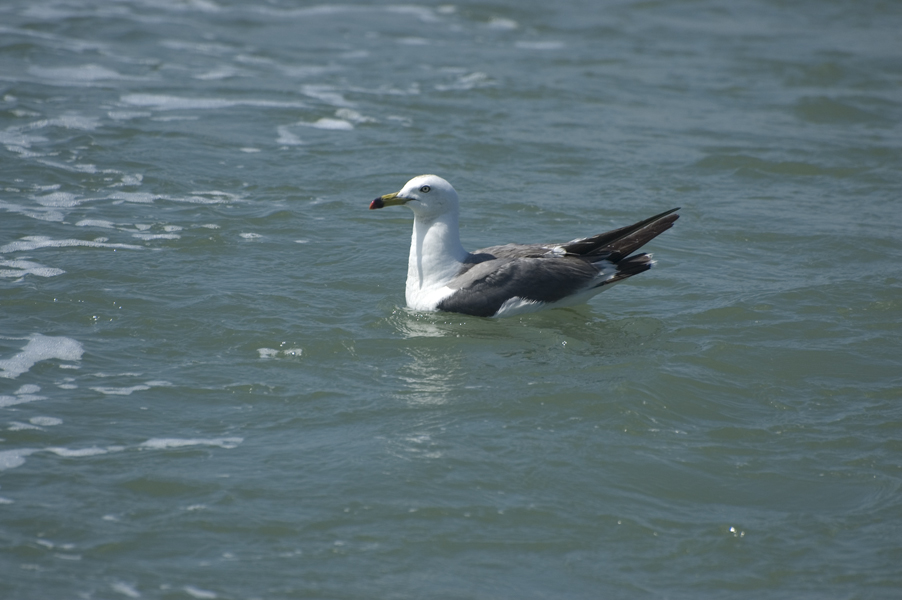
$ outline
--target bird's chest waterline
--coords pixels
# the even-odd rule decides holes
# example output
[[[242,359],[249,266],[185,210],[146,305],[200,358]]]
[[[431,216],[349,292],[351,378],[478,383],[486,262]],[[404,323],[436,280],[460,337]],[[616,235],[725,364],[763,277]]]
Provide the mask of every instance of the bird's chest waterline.
[[[448,284],[460,270],[461,263],[455,260],[436,260],[411,254],[406,285],[406,299],[408,307],[417,310],[435,310],[440,301],[455,291],[448,287]]]
[[[417,310],[435,310],[440,301],[454,292],[446,286],[458,273],[467,254],[460,244],[455,223],[439,222],[428,223],[415,222],[413,232],[409,259],[406,289],[406,299],[408,307]]]

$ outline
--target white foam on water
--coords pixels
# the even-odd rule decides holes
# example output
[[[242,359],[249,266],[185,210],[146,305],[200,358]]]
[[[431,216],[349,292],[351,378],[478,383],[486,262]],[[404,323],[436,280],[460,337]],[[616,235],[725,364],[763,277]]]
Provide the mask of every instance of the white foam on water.
[[[339,107],[352,107],[354,104],[346,100],[342,94],[336,91],[332,86],[316,84],[304,85],[300,91],[304,94],[327,104]]]
[[[170,382],[162,380],[154,380],[144,382],[140,384],[128,387],[117,387],[105,386],[91,387],[92,390],[107,395],[130,395],[137,391],[145,391],[155,387],[167,387],[172,385]],[[121,376],[141,376],[137,373],[126,373]],[[97,374],[95,376],[106,377],[104,374]]]
[[[439,84],[434,86],[437,91],[465,91],[473,89],[491,86],[495,84],[486,73],[480,72],[473,72],[458,78],[454,83],[448,84]]]
[[[278,67],[284,74],[290,77],[296,77],[301,78],[308,77],[321,76],[336,69],[332,67],[309,65],[282,65]]]
[[[107,197],[107,199],[117,201],[113,204],[118,204],[122,202],[141,203],[151,203],[158,199],[164,199],[166,196],[144,192],[116,192]]]
[[[180,12],[186,10],[197,10],[203,12],[207,12],[211,13],[215,12],[219,12],[223,9],[219,5],[214,2],[207,0],[188,0],[185,2],[176,2],[167,4],[159,3],[161,7]]]
[[[322,4],[308,7],[285,9],[259,5],[248,5],[247,9],[266,15],[282,19],[303,19],[315,17],[333,17],[348,13],[354,13],[362,15],[369,13],[387,13],[409,17],[427,23],[434,23],[440,21],[437,14],[451,14],[456,8],[445,6],[435,10],[425,7],[410,5],[369,6],[350,4]]]
[[[60,553],[56,553],[54,556],[59,559],[76,561],[82,559],[81,555],[69,554]]]
[[[144,118],[152,116],[152,112],[142,111],[128,111],[125,110],[121,111],[108,111],[108,116],[112,119],[118,121],[122,121],[140,118]]]
[[[70,114],[48,119],[44,119],[36,121],[27,126],[31,129],[41,129],[47,127],[60,127],[68,129],[72,129],[88,131],[92,131],[96,129],[100,126],[100,120],[95,117],[88,117]]]
[[[130,598],[139,598],[141,595],[134,586],[127,584],[123,582],[115,582],[111,584],[111,589],[116,592]]]
[[[174,110],[211,109],[224,108],[234,106],[234,102],[229,100],[212,98],[205,99],[201,98],[185,98],[167,95],[149,94],[128,94],[119,99],[126,104],[135,106],[150,107],[159,110]]]
[[[47,267],[31,261],[23,260],[0,260],[0,267],[9,267],[6,269],[0,268],[0,278],[18,278],[29,274],[41,277],[51,277],[60,275],[66,273],[62,269]]]
[[[120,96],[120,101],[129,106],[147,107],[161,111],[178,110],[212,110],[242,106],[261,108],[306,108],[305,104],[298,102],[291,102],[260,100],[233,100],[221,98],[191,98],[157,94],[137,93]]]
[[[24,395],[0,395],[0,408],[3,408],[17,405],[42,400],[47,398],[43,396],[31,395],[26,394]]]
[[[78,200],[78,196],[68,192],[55,192],[44,196],[32,197],[35,200],[41,205],[46,207],[69,208],[77,206],[82,202]]]
[[[281,350],[266,348],[261,348],[257,349],[260,359],[268,359],[280,356],[281,355],[287,357],[301,357],[303,354],[303,349],[298,347]]]
[[[220,199],[220,201],[237,201],[244,197],[239,194],[215,190],[206,190],[204,191],[192,191],[191,193],[195,195],[209,196]]]
[[[8,359],[0,359],[0,377],[15,378],[31,369],[34,364],[41,361],[53,359],[68,361],[77,361],[81,359],[84,351],[83,346],[75,340],[61,336],[46,336],[36,333],[28,337],[28,342],[21,352]]]
[[[10,431],[33,430],[41,430],[42,428],[38,426],[32,424],[28,424],[15,421],[11,421],[8,430]]]
[[[115,228],[115,224],[109,221],[96,219],[84,219],[75,223],[75,226],[82,227],[92,227],[111,228]]]
[[[31,4],[22,11],[23,16],[39,20],[45,20],[71,18],[76,15],[71,11],[64,10],[58,6],[54,6],[37,4]],[[50,41],[56,41],[60,37],[54,35],[42,32],[34,32],[29,34],[38,39]],[[4,30],[21,35],[27,35],[24,30],[2,28],[0,31]]]
[[[97,447],[93,447],[77,449],[71,449],[59,447],[49,447],[44,450],[50,452],[62,457],[83,457],[107,454],[110,450]]]
[[[302,140],[288,129],[288,126],[282,125],[277,127],[278,139],[277,137],[276,143],[284,146],[290,146],[301,145],[303,144]]]
[[[13,213],[17,213],[27,217],[43,221],[55,222],[59,222],[63,221],[64,217],[63,213],[58,210],[49,209],[45,207],[24,206],[6,202],[0,200],[0,209]]]
[[[63,423],[62,419],[54,417],[44,416],[36,416],[29,419],[30,423],[35,425],[47,427],[59,425]]]
[[[244,197],[242,195],[214,190],[209,191],[192,191],[190,196],[183,197],[144,193],[132,192],[117,192],[109,196],[109,199],[115,200],[112,204],[120,204],[123,202],[146,203],[151,203],[157,200],[165,200],[173,202],[179,202],[195,204],[224,204],[239,201]],[[145,227],[149,228],[150,224]]]
[[[214,599],[218,597],[216,593],[211,591],[205,590],[192,586],[184,586],[183,589],[186,593],[195,598],[203,600],[210,600]]]
[[[46,142],[49,140],[42,136],[27,134],[22,132],[23,127],[11,127],[4,131],[0,131],[0,143],[7,147],[11,151],[19,151],[12,148],[23,150],[29,148],[34,144]]]
[[[409,127],[413,125],[413,120],[408,117],[399,116],[393,115],[388,115],[387,120],[399,123],[400,124],[405,127]]]
[[[248,9],[263,14],[283,19],[294,18],[298,19],[325,16],[334,16],[347,13],[388,12],[412,16],[424,22],[434,22],[438,20],[431,8],[401,5],[399,6],[373,7],[349,4],[323,4],[309,7],[286,9],[276,8],[260,5],[249,5]]]
[[[93,374],[94,377],[102,378],[117,377],[140,377],[144,374],[140,372],[109,373],[102,372],[98,372]]]
[[[136,391],[143,391],[151,389],[151,386],[140,384],[129,387],[91,387],[90,389],[106,395],[130,395]]]
[[[509,19],[496,17],[492,17],[488,22],[487,26],[491,29],[500,30],[513,30],[518,28],[519,26],[517,22],[513,20]]]
[[[36,152],[29,150],[24,147],[13,145],[6,145],[7,150],[19,154],[21,158],[34,158],[46,156],[46,153]]]
[[[275,64],[275,61],[269,58],[245,54],[239,54],[234,57],[234,61],[237,63],[252,65],[256,67],[264,66],[269,67]]]
[[[197,226],[201,228],[212,229],[220,229],[221,227],[220,225],[214,224],[204,224]]]
[[[124,77],[117,72],[102,66],[94,64],[85,64],[85,65],[65,67],[47,67],[31,66],[28,70],[30,73],[44,79],[68,83],[91,83],[95,81],[121,79]]]
[[[141,184],[143,180],[143,174],[123,174],[120,182],[110,187],[123,186],[135,186]]]
[[[314,122],[298,122],[297,125],[330,130],[350,130],[354,129],[354,125],[346,120],[329,118],[321,118]]]
[[[257,148],[249,147],[244,147],[239,149],[241,152],[250,153],[257,153],[261,152],[261,149]]]
[[[172,240],[181,238],[181,236],[177,234],[168,233],[162,234],[152,234],[136,233],[131,236],[146,241],[162,239],[167,239]]]
[[[170,198],[172,201],[189,203],[194,204],[222,204],[229,203],[240,197],[233,195],[226,195],[215,197],[209,197],[198,195],[193,195],[186,197],[178,197]]]
[[[31,449],[26,448],[22,449],[6,450],[0,452],[0,471],[16,468],[24,464],[27,457],[37,451],[36,449]]]
[[[36,162],[44,165],[70,172],[94,174],[101,173],[116,173],[118,172],[110,169],[101,171],[93,164],[78,164],[62,163],[47,159],[41,159]]]
[[[245,239],[252,240],[261,238],[262,236],[261,234],[253,233],[240,233],[239,236]]]
[[[335,116],[339,118],[356,124],[365,123],[378,122],[377,119],[365,116],[355,110],[347,108],[341,108],[335,111]]]
[[[376,87],[370,88],[351,86],[345,88],[345,91],[354,93],[381,96],[414,96],[422,94],[418,82],[413,82],[405,89],[394,87],[387,85],[381,85]],[[465,72],[464,68],[441,68],[440,71]]]
[[[199,120],[199,116],[180,115],[182,116],[175,116],[153,117],[151,119],[152,121],[161,122],[186,121]]]
[[[108,243],[93,241],[71,239],[55,240],[49,238],[45,236],[26,236],[15,242],[11,242],[0,247],[0,253],[27,251],[43,248],[51,247],[56,248],[80,246],[102,248],[145,250],[144,246],[118,243]]]
[[[219,438],[207,439],[195,438],[191,439],[175,438],[151,438],[139,445],[140,448],[155,449],[164,449],[181,448],[195,446],[214,446],[229,449],[233,449],[243,442],[243,438],[239,437],[229,437],[227,438]]]
[[[37,117],[40,116],[40,113],[28,110],[22,109],[14,109],[10,111],[14,116],[21,118]]]
[[[221,80],[231,78],[239,75],[239,71],[233,67],[227,66],[219,67],[202,74],[194,75],[193,78],[206,81],[209,80]]]
[[[520,49],[550,51],[551,50],[556,50],[564,48],[564,43],[557,41],[519,41],[515,43],[515,47]]]
[[[440,22],[439,18],[435,16],[435,12],[430,8],[408,5],[391,5],[384,7],[384,10],[391,13],[404,15],[413,17],[423,22],[431,23]]]
[[[0,451],[0,471],[16,468],[24,464],[27,457],[39,452],[47,452],[63,458],[81,458],[97,456],[126,450],[126,446],[113,445],[105,448],[96,446],[75,449],[63,447],[27,448]],[[197,445],[210,445],[229,449],[234,448],[244,440],[241,438],[222,438],[209,440],[198,440],[152,439],[138,446],[138,448],[161,449]],[[24,423],[15,423],[23,428],[28,428]],[[50,421],[52,417],[44,417]]]

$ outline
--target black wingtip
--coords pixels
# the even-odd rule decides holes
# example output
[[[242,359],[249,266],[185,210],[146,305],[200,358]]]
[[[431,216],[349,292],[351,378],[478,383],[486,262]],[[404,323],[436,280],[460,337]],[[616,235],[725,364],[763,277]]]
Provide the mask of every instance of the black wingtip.
[[[609,255],[615,261],[620,259],[612,257],[619,255],[621,257],[627,256],[664,231],[671,228],[680,215],[674,214],[682,207],[676,207],[628,226],[619,228],[605,233],[571,242],[561,246],[568,252],[588,257]]]

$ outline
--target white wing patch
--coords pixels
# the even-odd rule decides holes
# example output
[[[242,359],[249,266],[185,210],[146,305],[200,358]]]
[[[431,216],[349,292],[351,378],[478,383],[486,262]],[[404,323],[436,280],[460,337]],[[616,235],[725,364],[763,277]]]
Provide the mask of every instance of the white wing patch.
[[[496,317],[508,316],[533,312],[540,310],[545,307],[545,303],[538,301],[525,299],[517,296],[514,296],[505,301],[493,316]]]

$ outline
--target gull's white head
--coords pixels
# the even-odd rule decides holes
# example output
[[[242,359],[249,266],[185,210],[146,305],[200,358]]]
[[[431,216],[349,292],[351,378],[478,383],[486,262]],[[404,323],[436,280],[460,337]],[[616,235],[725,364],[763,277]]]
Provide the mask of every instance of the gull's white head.
[[[458,195],[452,186],[444,179],[435,175],[422,175],[409,180],[399,192],[384,195],[377,198],[371,202],[370,209],[377,209],[385,206],[400,205],[406,205],[419,217],[428,219],[452,212],[456,213],[458,209]]]

